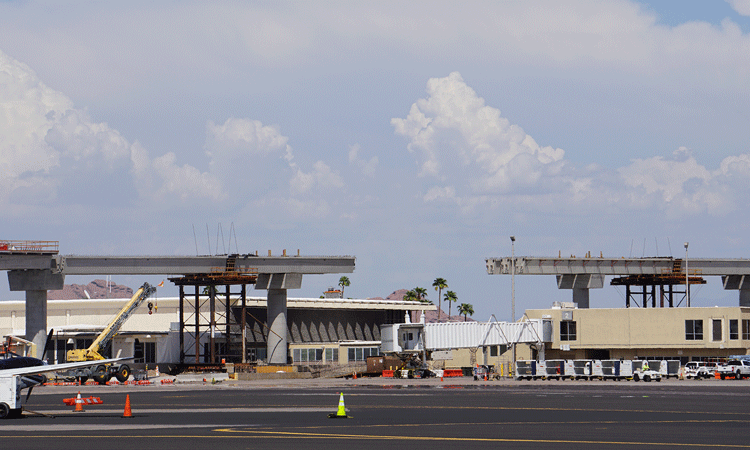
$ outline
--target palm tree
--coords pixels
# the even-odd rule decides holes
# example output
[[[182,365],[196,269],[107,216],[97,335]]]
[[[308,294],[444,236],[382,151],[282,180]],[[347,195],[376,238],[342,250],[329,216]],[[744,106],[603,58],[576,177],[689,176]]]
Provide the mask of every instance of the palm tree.
[[[432,285],[438,292],[439,305],[438,310],[438,317],[437,319],[440,323],[441,304],[442,298],[442,289],[448,288],[447,281],[443,278],[438,277],[434,281]]]
[[[338,285],[341,286],[342,290],[341,298],[344,298],[344,288],[350,286],[350,281],[347,276],[343,276],[341,277],[340,277]]]
[[[473,305],[467,303],[463,303],[458,306],[458,308],[459,314],[463,314],[464,316],[464,321],[468,320],[467,319],[467,315],[473,315],[474,311],[473,309]]]
[[[404,295],[402,299],[404,301],[418,301],[417,296],[414,290],[409,290]]]
[[[448,318],[449,322],[451,317],[450,313],[451,307],[451,303],[457,301],[457,295],[452,291],[447,291],[444,297],[446,301],[447,301],[449,305],[449,311]]]
[[[415,294],[417,300],[421,302],[426,302],[427,295],[426,292],[426,288],[416,287],[413,290]]]

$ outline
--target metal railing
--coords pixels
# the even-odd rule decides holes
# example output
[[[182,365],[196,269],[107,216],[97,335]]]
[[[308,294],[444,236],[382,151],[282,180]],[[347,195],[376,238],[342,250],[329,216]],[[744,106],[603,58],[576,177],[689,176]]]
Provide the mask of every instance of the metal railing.
[[[0,252],[7,253],[33,253],[56,254],[59,252],[59,241],[38,241],[16,240],[0,240]]]

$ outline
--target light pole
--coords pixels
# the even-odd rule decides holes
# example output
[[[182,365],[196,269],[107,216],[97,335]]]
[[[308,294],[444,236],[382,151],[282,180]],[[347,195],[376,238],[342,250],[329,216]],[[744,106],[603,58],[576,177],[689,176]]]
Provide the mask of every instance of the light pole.
[[[686,295],[687,307],[690,307],[690,293],[689,282],[688,259],[688,250],[689,242],[685,242],[684,245],[686,253],[685,252],[686,284]]]
[[[511,265],[512,295],[512,322],[515,323],[515,263],[514,250],[515,236],[510,236],[512,249]],[[512,373],[515,371],[516,353],[516,343],[512,341],[512,361],[513,359],[511,370],[508,372]],[[515,336],[515,333],[512,334]]]
[[[515,240],[515,236],[510,236],[512,247],[512,255],[511,262],[512,274],[511,272],[512,278],[512,322],[515,322],[515,284],[514,280],[515,272],[514,244]]]

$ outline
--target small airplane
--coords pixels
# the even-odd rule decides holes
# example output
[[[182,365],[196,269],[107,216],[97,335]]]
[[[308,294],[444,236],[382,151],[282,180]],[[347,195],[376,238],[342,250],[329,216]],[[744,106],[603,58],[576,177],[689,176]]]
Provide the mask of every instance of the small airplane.
[[[100,360],[56,364],[50,365],[39,359],[31,357],[14,357],[0,360],[0,419],[21,415],[22,409],[22,404],[27,402],[34,387],[45,383],[47,379],[45,373],[61,371],[78,368],[111,363],[125,360],[130,358],[119,358]],[[23,389],[29,389],[23,402],[21,394]]]

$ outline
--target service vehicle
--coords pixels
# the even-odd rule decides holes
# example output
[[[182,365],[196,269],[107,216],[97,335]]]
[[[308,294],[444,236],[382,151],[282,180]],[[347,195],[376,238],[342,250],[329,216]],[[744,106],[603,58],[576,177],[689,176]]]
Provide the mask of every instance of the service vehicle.
[[[739,380],[746,377],[750,377],[750,361],[744,360],[733,359],[718,367],[716,370],[722,380],[728,377],[732,377]]]
[[[700,379],[709,378],[714,375],[709,371],[709,367],[706,362],[698,361],[689,361],[685,366],[684,370],[684,374],[685,378],[690,379]]]
[[[662,379],[662,375],[659,371],[651,369],[647,361],[634,361],[633,368],[633,376],[632,374],[633,381],[637,381],[642,380],[646,382],[655,381],[660,382]],[[654,364],[657,362],[653,361],[649,364]]]

